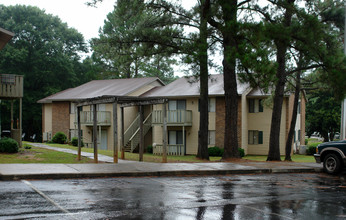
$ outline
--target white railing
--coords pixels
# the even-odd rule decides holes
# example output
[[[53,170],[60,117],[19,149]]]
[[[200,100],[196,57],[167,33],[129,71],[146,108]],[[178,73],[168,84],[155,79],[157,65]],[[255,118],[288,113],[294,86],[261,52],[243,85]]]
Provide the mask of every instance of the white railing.
[[[190,110],[168,110],[167,112],[166,110],[167,124],[168,125],[178,125],[191,126],[192,124],[192,111]],[[162,110],[154,110],[152,114],[152,123],[155,124],[163,124],[163,114]]]
[[[179,156],[185,155],[185,150],[184,145],[180,144],[176,144],[178,145],[167,145],[167,155],[181,155]],[[153,154],[156,155],[162,155],[163,151],[163,145],[156,145],[154,146],[153,147]]]
[[[98,111],[97,114],[97,125],[111,125],[111,112],[107,111]],[[84,111],[80,112],[80,120],[81,124],[87,124],[92,125],[93,123],[93,111]],[[77,123],[77,115],[75,118],[75,123]]]

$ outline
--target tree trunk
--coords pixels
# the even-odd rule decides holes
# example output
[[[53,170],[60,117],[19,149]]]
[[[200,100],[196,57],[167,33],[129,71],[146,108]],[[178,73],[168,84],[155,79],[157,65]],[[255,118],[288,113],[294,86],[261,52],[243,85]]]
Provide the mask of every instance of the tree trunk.
[[[269,150],[268,154],[267,161],[281,161],[280,154],[280,133],[281,119],[282,109],[286,79],[286,52],[289,45],[289,41],[285,35],[284,39],[279,38],[275,40],[275,44],[277,48],[277,62],[278,66],[276,75],[277,79],[277,84],[276,82],[275,90],[273,108],[271,124],[270,136],[269,145]],[[287,4],[286,6],[284,18],[283,23],[284,28],[287,28],[291,26],[291,21],[293,13],[294,0],[286,0]]]
[[[236,53],[237,43],[236,43],[238,27],[237,20],[237,1],[232,1],[222,0],[220,2],[223,12],[224,21],[225,25],[222,31],[223,37],[223,48],[224,52],[223,65],[224,80],[225,102],[225,124],[224,147],[224,153],[222,157],[223,160],[227,160],[231,158],[239,158],[240,156],[238,149],[238,100],[237,86],[236,63]]]
[[[198,149],[197,158],[209,160],[208,145],[208,123],[209,119],[208,114],[208,53],[207,55],[208,48],[207,37],[208,39],[207,26],[207,20],[209,5],[209,0],[201,0],[201,15],[200,22],[201,20],[200,29],[200,36],[198,44],[199,51],[198,52],[198,58],[200,65],[200,97],[199,101],[200,107],[200,121],[198,137]]]
[[[295,89],[294,101],[293,105],[292,120],[291,118],[290,128],[287,139],[286,143],[285,152],[285,161],[292,161],[291,156],[292,146],[292,142],[295,130],[295,127],[297,119],[298,105],[300,93],[300,87],[301,89],[300,82],[300,77],[301,73],[299,71],[297,74]]]

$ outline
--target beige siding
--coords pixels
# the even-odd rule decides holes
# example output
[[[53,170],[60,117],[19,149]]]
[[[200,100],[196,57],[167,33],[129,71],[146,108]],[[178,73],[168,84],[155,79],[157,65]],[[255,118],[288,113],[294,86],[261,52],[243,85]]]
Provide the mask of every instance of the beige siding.
[[[152,82],[151,84],[144,86],[133,92],[128,95],[130,96],[139,96],[155,87],[160,86],[162,86],[162,84],[161,84],[157,81]]]
[[[249,118],[248,109],[248,104],[246,96],[248,94],[246,93],[241,96],[241,104],[242,102],[241,108],[241,112],[238,113],[242,115],[241,116],[242,120],[241,121],[241,129],[242,133],[241,140],[241,146],[238,146],[244,149],[245,153],[245,154],[249,154],[248,149],[248,116]]]
[[[269,144],[270,130],[272,110],[264,105],[264,111],[259,113],[248,113],[248,130],[256,130],[263,131],[263,144],[257,145],[251,145],[247,144],[248,154],[251,155],[267,155],[269,150]],[[286,123],[287,107],[286,109],[287,103],[287,99],[284,99],[282,113],[281,125],[280,130],[280,154],[284,156],[285,150],[284,152],[285,147],[286,133]]]

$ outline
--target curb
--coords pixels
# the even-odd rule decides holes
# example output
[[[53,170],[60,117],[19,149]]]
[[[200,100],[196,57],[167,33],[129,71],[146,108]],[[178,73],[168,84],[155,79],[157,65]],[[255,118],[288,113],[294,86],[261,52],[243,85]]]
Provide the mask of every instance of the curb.
[[[103,173],[65,173],[61,174],[57,173],[43,174],[0,174],[0,181],[14,181],[26,179],[41,180],[47,180],[52,179],[56,180],[61,179],[67,179],[90,178],[99,178],[122,177],[144,177],[149,176],[162,177],[185,176],[210,176],[214,175],[251,174],[270,174],[299,173],[318,173],[324,170],[321,168],[303,168],[281,169],[270,168],[266,169],[253,169],[231,170],[186,170],[166,171],[132,172]]]

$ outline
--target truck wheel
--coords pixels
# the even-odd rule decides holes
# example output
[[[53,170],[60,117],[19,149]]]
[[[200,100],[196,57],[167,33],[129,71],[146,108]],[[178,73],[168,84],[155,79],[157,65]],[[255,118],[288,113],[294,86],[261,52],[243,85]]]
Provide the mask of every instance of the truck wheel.
[[[330,174],[336,174],[340,172],[342,167],[341,161],[339,157],[335,154],[329,154],[324,158],[323,165],[325,172],[326,172]]]

